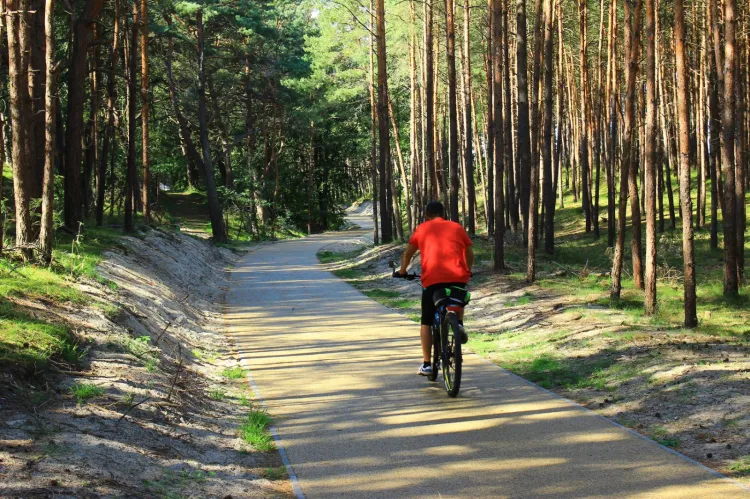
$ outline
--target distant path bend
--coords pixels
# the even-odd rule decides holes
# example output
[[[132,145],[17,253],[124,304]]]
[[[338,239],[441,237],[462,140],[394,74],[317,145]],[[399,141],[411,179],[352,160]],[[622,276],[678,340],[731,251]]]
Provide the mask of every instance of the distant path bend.
[[[417,327],[412,321],[372,301],[319,266],[315,253],[326,245],[353,237],[353,232],[325,234],[266,246],[245,256],[232,272],[232,285],[227,295],[226,319],[241,356],[249,366],[304,493],[307,498],[505,498],[748,498],[748,490],[675,453],[644,439],[470,354],[465,356],[465,374],[459,399],[449,399],[439,383],[433,384],[415,374],[421,359]],[[366,217],[356,223],[368,228]]]

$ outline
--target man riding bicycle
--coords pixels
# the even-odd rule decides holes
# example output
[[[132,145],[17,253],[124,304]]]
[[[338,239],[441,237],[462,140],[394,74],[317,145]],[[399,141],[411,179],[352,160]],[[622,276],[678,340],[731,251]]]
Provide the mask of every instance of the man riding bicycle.
[[[432,333],[431,329],[436,311],[433,295],[437,289],[455,286],[464,288],[470,279],[475,256],[471,247],[472,243],[466,232],[460,224],[444,219],[444,208],[441,202],[433,201],[427,204],[425,211],[426,222],[419,225],[413,234],[405,251],[398,274],[402,276],[407,275],[407,267],[418,250],[421,256],[421,281],[423,285],[421,323],[420,333],[423,356],[423,362],[417,374],[426,376],[432,373],[430,358],[432,343]],[[469,339],[463,329],[463,309],[458,314],[462,344]]]

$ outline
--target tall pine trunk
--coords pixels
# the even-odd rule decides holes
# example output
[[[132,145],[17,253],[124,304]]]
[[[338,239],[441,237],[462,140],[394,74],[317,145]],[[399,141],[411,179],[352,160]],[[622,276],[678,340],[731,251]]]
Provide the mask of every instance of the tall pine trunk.
[[[476,199],[474,176],[474,167],[472,117],[472,109],[471,105],[472,99],[471,58],[470,33],[471,16],[470,9],[470,0],[464,0],[464,86],[464,118],[465,140],[464,160],[466,176],[466,181],[465,188],[467,201],[468,219],[466,223],[469,234],[474,236],[476,223],[475,219]]]
[[[617,226],[618,230],[612,269],[610,294],[612,299],[619,300],[621,292],[621,280],[624,255],[624,248],[626,228],[627,204],[629,179],[631,172],[631,165],[634,161],[635,153],[634,139],[635,133],[635,125],[634,106],[636,94],[636,82],[638,66],[638,53],[637,46],[638,42],[634,35],[639,32],[640,16],[640,0],[624,0],[625,24],[625,52],[627,72],[623,146],[623,155],[621,166],[619,202]]]
[[[218,242],[227,242],[227,235],[221,205],[218,198],[213,165],[211,155],[208,131],[208,122],[206,96],[205,49],[203,10],[199,9],[196,14],[196,24],[198,40],[198,117],[200,132],[200,139],[203,157],[204,170],[209,209],[209,215],[211,220],[213,241]]]
[[[45,0],[45,36],[46,40],[45,59],[46,74],[45,85],[45,128],[44,161],[42,213],[40,232],[40,249],[43,263],[47,264],[51,263],[52,253],[53,218],[54,206],[54,172],[56,145],[56,112],[55,107],[56,101],[55,88],[56,90],[55,78],[56,74],[55,59],[54,12],[54,0]]]
[[[693,235],[692,204],[690,193],[690,146],[689,135],[690,123],[688,109],[688,75],[685,42],[685,26],[683,0],[674,0],[675,22],[676,60],[678,113],[680,144],[680,198],[682,210],[683,239],[684,281],[684,295],[685,327],[692,328],[697,326],[696,299],[696,284]]]
[[[546,0],[545,10],[544,39],[544,104],[543,143],[543,167],[544,171],[543,196],[545,207],[545,253],[554,254],[554,226],[555,194],[553,188],[552,152],[553,144],[553,53],[553,41],[554,37],[553,26],[553,8],[551,0]]]
[[[139,9],[137,3],[133,3],[133,19],[130,34],[127,61],[128,69],[127,92],[128,125],[127,148],[127,160],[124,219],[124,232],[129,233],[134,231],[134,204],[132,200],[136,190],[135,186],[137,182],[136,157],[136,116],[137,106],[136,95],[137,83],[136,85],[139,23]]]
[[[79,223],[83,221],[81,182],[80,170],[82,157],[83,106],[85,87],[84,82],[87,72],[87,55],[89,44],[89,38],[93,24],[97,19],[105,0],[87,0],[80,15],[74,23],[73,44],[67,84],[68,94],[68,103],[67,124],[65,142],[65,183],[64,220],[66,227],[70,230],[77,231]]]
[[[504,159],[504,140],[502,98],[502,80],[503,76],[502,59],[502,0],[493,0],[492,16],[493,34],[492,70],[493,78],[492,92],[494,105],[493,109],[494,157],[494,184],[494,218],[495,222],[494,241],[494,270],[499,271],[505,269],[504,252],[504,242],[505,226],[503,214],[504,206],[504,186],[503,181],[505,164]]]
[[[735,96],[737,72],[735,47],[736,41],[736,20],[735,16],[736,0],[724,0],[724,9],[725,42],[724,47],[724,88],[722,129],[723,139],[721,146],[722,167],[724,178],[724,193],[723,216],[724,238],[724,295],[730,297],[738,295],[737,259],[737,238],[735,176],[735,100]]]
[[[655,77],[656,70],[655,43],[655,19],[656,13],[655,0],[646,0],[646,33],[647,37],[646,78],[646,118],[645,141],[645,195],[646,233],[645,274],[645,298],[644,303],[646,315],[655,315],[657,294],[656,283],[657,250],[656,243],[656,173],[655,169],[656,153],[656,100]]]
[[[516,0],[517,24],[516,28],[517,36],[517,80],[518,132],[518,146],[517,151],[519,156],[521,183],[521,199],[520,203],[523,222],[524,238],[527,238],[529,223],[529,212],[531,144],[529,125],[528,78],[527,31],[526,0]]]
[[[149,193],[151,185],[149,149],[150,145],[149,124],[149,112],[150,108],[149,99],[149,76],[148,53],[148,32],[149,28],[148,7],[148,0],[141,0],[140,25],[141,51],[141,111],[142,133],[142,211],[145,223],[148,224],[151,218]]]

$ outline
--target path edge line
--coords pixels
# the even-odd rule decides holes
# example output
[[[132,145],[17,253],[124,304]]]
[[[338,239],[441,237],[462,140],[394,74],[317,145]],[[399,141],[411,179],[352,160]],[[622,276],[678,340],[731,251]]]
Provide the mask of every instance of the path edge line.
[[[306,499],[306,498],[293,467],[289,459],[281,438],[277,430],[276,426],[272,424],[269,429],[277,449],[287,472],[292,488],[293,494],[296,499]],[[236,350],[236,354],[241,364],[245,368],[247,375],[247,380],[256,398],[260,403],[262,409],[267,413],[268,408],[264,398],[253,376],[251,367],[247,359]],[[227,319],[227,306],[226,293],[225,291],[222,309],[222,318],[224,325],[225,334],[230,337],[235,349],[237,344],[236,338],[231,328]],[[228,269],[224,271],[229,284],[233,281],[233,269]],[[236,267],[236,261],[232,267]]]

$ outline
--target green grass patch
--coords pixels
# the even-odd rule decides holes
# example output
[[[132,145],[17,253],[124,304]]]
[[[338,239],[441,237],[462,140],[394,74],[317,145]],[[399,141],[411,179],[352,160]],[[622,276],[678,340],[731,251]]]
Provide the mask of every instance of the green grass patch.
[[[255,410],[250,412],[240,427],[239,430],[241,438],[255,449],[265,453],[275,449],[273,438],[268,430],[268,426],[272,423],[272,418],[266,412]]]
[[[230,368],[225,368],[222,372],[222,376],[228,379],[234,380],[238,379],[242,379],[246,377],[246,372],[241,366],[235,366]]]
[[[21,313],[11,304],[0,297],[0,366],[10,367],[14,366],[27,371],[33,371],[46,368],[51,360],[58,359],[73,364],[78,362],[86,350],[79,345],[66,327],[41,321]]]
[[[380,299],[388,299],[397,298],[401,296],[400,292],[394,290],[376,289],[372,289],[368,290],[364,290],[363,293],[367,296],[375,300]]]
[[[750,455],[746,455],[741,457],[734,462],[729,466],[730,470],[736,473],[744,475],[750,475]]]
[[[263,471],[263,475],[268,479],[273,481],[274,480],[284,480],[288,479],[287,471],[285,466],[281,466],[279,467],[275,467],[267,468]]]
[[[365,252],[369,247],[363,247],[347,252],[341,252],[321,251],[316,254],[320,262],[325,264],[330,263],[334,263],[343,261],[353,259],[359,256]]]
[[[347,280],[351,280],[359,278],[364,275],[363,271],[358,269],[352,268],[345,269],[340,269],[333,271],[333,274],[342,279]]]
[[[216,401],[223,401],[226,397],[226,393],[225,391],[216,389],[209,392],[209,398]]]
[[[76,383],[70,387],[71,394],[75,396],[79,405],[80,405],[89,400],[100,396],[104,394],[104,390],[96,385],[85,383]]]
[[[14,367],[33,372],[47,368],[51,360],[61,360],[70,364],[76,364],[85,356],[87,349],[79,345],[65,327],[35,319],[24,313],[7,299],[21,298],[44,302],[69,303],[80,305],[88,304],[90,300],[75,286],[75,279],[85,277],[113,286],[98,275],[96,267],[102,261],[102,251],[120,245],[121,232],[110,229],[88,228],[77,237],[60,232],[55,237],[52,265],[46,267],[0,258],[0,366]],[[117,314],[114,308],[103,306],[106,314]]]

